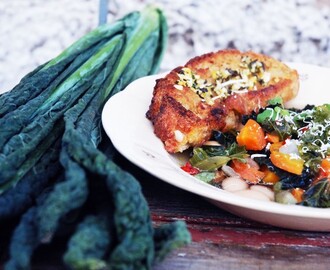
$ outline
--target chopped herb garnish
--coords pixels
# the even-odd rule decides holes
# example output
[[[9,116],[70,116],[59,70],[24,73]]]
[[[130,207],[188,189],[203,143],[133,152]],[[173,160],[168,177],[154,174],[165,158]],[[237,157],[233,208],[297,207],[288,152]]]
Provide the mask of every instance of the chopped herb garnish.
[[[179,78],[174,86],[180,85],[189,88],[197,94],[198,94],[202,101],[212,105],[216,99],[223,99],[234,93],[240,93],[248,91],[257,90],[257,84],[264,86],[270,81],[270,74],[266,72],[264,63],[258,60],[253,60],[248,57],[244,56],[241,60],[240,68],[237,70],[226,68],[212,71],[212,80],[208,79],[204,79],[198,74],[193,71],[189,68],[185,67],[178,71],[177,74]]]

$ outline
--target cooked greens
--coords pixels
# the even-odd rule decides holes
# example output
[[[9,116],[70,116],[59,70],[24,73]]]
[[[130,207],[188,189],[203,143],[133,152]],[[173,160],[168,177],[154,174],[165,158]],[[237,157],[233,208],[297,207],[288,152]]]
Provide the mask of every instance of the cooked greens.
[[[330,183],[329,179],[324,179],[320,180],[317,184],[311,186],[305,193],[304,199],[301,204],[307,206],[325,208],[329,208],[330,206]]]
[[[214,131],[212,140],[216,140],[220,144],[215,146],[205,145],[193,149],[188,164],[183,168],[202,181],[221,187],[221,168],[225,166],[230,167],[229,176],[237,175],[243,179],[250,185],[263,185],[272,188],[275,200],[281,203],[300,204],[315,207],[329,207],[330,197],[330,114],[330,104],[315,106],[308,105],[302,110],[284,108],[280,97],[269,101],[269,106],[262,108],[257,112],[242,117],[243,128],[223,133],[219,131]],[[256,149],[256,143],[261,144],[260,148]],[[250,124],[254,128],[247,128]],[[188,170],[188,166],[193,166]],[[263,143],[259,143],[262,139]]]
[[[236,159],[240,160],[244,162],[244,158],[247,157],[247,152],[244,147],[239,146],[235,143],[234,143],[227,147],[221,146],[223,145],[217,146],[209,146],[197,147],[193,149],[193,155],[189,160],[192,165],[202,171],[211,171],[219,168],[226,164],[231,160]]]

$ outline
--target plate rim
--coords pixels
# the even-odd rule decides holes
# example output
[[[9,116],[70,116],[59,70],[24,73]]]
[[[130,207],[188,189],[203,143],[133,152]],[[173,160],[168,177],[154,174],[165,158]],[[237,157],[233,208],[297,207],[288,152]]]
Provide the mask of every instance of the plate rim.
[[[131,162],[151,174],[155,177],[172,185],[187,191],[209,199],[218,201],[225,204],[229,204],[233,206],[271,214],[276,214],[294,217],[313,219],[330,220],[330,208],[315,208],[297,205],[286,205],[274,202],[261,202],[257,200],[243,197],[215,187],[209,184],[205,183],[182,171],[184,174],[180,173],[181,177],[190,177],[195,179],[208,188],[206,193],[204,188],[199,190],[193,190],[187,186],[181,185],[179,181],[175,182],[171,181],[160,175],[152,169],[148,168],[146,164],[141,164],[141,162],[134,159],[134,156],[128,154],[118,142],[118,141],[109,125],[109,116],[116,107],[117,100],[124,100],[135,92],[140,91],[134,88],[141,83],[155,83],[155,80],[162,77],[169,72],[163,72],[159,74],[146,76],[138,79],[129,84],[124,90],[116,94],[107,101],[102,111],[102,123],[106,133],[117,150]],[[296,69],[314,69],[322,69],[326,72],[330,72],[330,68],[318,66],[310,64],[298,63],[286,63],[290,66]],[[164,147],[160,153],[164,154],[168,159],[171,154],[167,153]],[[210,196],[210,189],[214,190],[216,195]],[[239,203],[235,202],[235,198],[244,203]],[[176,164],[177,168],[180,170],[179,165]],[[149,98],[149,103],[150,105],[151,98]],[[148,110],[145,107],[145,112]],[[228,196],[232,197],[231,200]]]

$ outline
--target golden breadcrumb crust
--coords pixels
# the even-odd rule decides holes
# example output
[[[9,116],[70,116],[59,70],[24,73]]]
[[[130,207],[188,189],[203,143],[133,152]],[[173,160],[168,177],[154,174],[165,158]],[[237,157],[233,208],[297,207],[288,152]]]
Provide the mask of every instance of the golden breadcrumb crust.
[[[184,86],[182,90],[178,90],[175,86],[179,78],[178,73],[183,67],[178,67],[173,70],[163,78],[157,80],[154,89],[152,101],[146,114],[147,118],[152,121],[154,128],[154,132],[163,142],[166,150],[171,153],[181,152],[190,147],[200,145],[210,139],[213,130],[217,130],[226,131],[235,128],[239,128],[241,115],[249,114],[253,111],[258,111],[260,107],[265,107],[270,99],[277,97],[282,97],[284,103],[297,95],[299,87],[299,80],[297,71],[290,68],[283,63],[271,57],[253,52],[241,52],[237,50],[221,50],[196,57],[187,62],[185,66],[204,79],[212,77],[212,68],[222,69],[229,68],[234,70],[239,69],[242,57],[245,56],[261,61],[264,65],[265,69],[271,76],[270,81],[265,85],[257,84],[257,90],[233,94],[223,99],[216,99],[212,105],[202,101],[200,97],[188,87]]]

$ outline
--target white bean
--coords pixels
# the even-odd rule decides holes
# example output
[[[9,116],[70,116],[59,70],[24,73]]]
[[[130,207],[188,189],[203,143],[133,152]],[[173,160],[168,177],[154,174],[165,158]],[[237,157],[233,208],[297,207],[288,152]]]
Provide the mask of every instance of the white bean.
[[[227,165],[223,165],[222,168],[222,170],[227,176],[232,177],[238,177],[239,179],[239,174],[229,166]]]
[[[293,196],[289,190],[282,190],[284,191],[277,192],[276,195],[276,202],[282,203],[285,204],[296,204],[297,202],[297,201],[294,196]]]
[[[254,185],[249,188],[252,190],[257,191],[262,193],[268,197],[271,201],[274,201],[274,196],[275,198],[274,192],[269,188],[264,186],[258,185]]]
[[[235,192],[234,193],[240,196],[247,197],[247,198],[251,198],[264,201],[270,201],[269,197],[263,193],[255,190],[247,189],[248,190],[243,190]]]
[[[243,180],[237,177],[229,177],[225,179],[224,179],[221,184],[223,189],[228,191],[230,192],[234,192],[248,189],[248,184]]]

